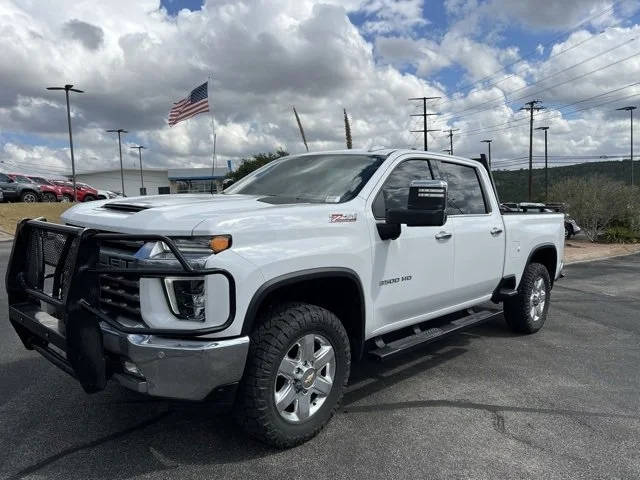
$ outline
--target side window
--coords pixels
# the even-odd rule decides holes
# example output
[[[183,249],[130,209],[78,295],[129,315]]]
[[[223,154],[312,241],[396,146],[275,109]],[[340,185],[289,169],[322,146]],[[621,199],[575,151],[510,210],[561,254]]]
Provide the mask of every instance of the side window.
[[[476,168],[464,165],[446,162],[439,162],[438,168],[440,178],[448,183],[447,215],[473,214],[482,214],[487,213],[488,209]]]
[[[387,178],[375,199],[372,206],[374,217],[380,219],[384,218],[386,209],[406,207],[409,193],[409,187],[412,180],[425,180],[432,179],[429,166],[428,160],[424,159],[414,159],[404,161],[397,165]]]
[[[5,174],[1,173],[0,174],[0,182],[9,183],[10,183],[10,179]]]

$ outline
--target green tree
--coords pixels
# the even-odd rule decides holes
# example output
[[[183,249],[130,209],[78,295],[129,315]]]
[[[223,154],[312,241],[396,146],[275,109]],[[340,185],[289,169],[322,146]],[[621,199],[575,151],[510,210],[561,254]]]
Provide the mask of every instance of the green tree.
[[[226,177],[231,179],[235,182],[257,169],[270,162],[287,155],[289,153],[281,149],[279,149],[274,152],[258,153],[249,158],[243,159],[240,167],[236,170],[227,174]]]

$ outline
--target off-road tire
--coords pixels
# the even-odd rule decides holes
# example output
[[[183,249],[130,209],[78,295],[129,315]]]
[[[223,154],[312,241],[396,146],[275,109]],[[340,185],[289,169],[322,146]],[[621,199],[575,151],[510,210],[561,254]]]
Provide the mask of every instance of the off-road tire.
[[[537,263],[530,263],[525,269],[519,286],[517,295],[504,301],[504,316],[507,323],[512,330],[519,333],[531,334],[540,330],[545,323],[550,301],[551,283],[549,273],[547,269],[544,265]],[[534,320],[531,312],[533,307],[531,298],[534,291],[535,286],[539,279],[542,279],[545,291],[545,303],[542,312],[537,320]]]
[[[244,375],[239,387],[234,410],[234,417],[237,423],[251,436],[269,445],[279,448],[288,448],[304,443],[317,435],[333,416],[340,404],[350,371],[350,349],[348,336],[342,323],[333,313],[319,306],[302,303],[285,303],[269,309],[258,320],[258,326],[250,336],[250,346]],[[281,360],[298,338],[309,333],[320,334],[330,342],[335,354],[336,368],[332,389],[325,401],[317,412],[301,423],[292,423],[281,417],[276,408],[274,396],[275,380]]]

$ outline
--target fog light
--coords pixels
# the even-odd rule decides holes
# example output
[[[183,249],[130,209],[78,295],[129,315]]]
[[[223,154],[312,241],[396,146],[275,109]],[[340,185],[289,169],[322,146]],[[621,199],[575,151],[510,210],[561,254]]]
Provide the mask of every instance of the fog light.
[[[126,360],[123,363],[124,370],[128,373],[135,376],[142,377],[143,377],[142,373],[140,371],[136,365],[136,364],[130,361]]]
[[[205,281],[203,277],[187,278],[173,278],[169,277],[164,279],[164,283],[169,305],[175,316],[182,320],[204,322],[205,318],[206,297],[205,294]]]

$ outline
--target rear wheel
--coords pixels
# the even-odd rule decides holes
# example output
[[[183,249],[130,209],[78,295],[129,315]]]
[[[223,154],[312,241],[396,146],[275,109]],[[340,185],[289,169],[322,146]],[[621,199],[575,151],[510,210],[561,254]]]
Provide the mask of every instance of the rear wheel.
[[[350,366],[350,350],[348,337],[340,320],[331,312],[318,306],[301,303],[287,303],[268,312],[261,320],[260,326],[253,332],[245,372],[239,391],[234,413],[237,421],[249,434],[266,443],[279,448],[289,448],[311,439],[327,424],[337,409],[343,395],[343,391],[348,379]]]
[[[549,273],[544,265],[537,263],[530,263],[525,269],[518,290],[518,294],[504,302],[504,314],[507,324],[515,331],[521,333],[534,333],[544,326],[549,306],[551,284]]]
[[[39,201],[39,198],[35,192],[31,191],[23,191],[20,196],[21,201],[27,203],[34,203]]]
[[[43,193],[43,201],[46,202],[57,202],[57,198],[56,195],[50,192],[47,192]]]
[[[95,199],[97,198],[92,195],[85,195],[84,200],[82,201],[87,202],[92,201],[97,200]]]

